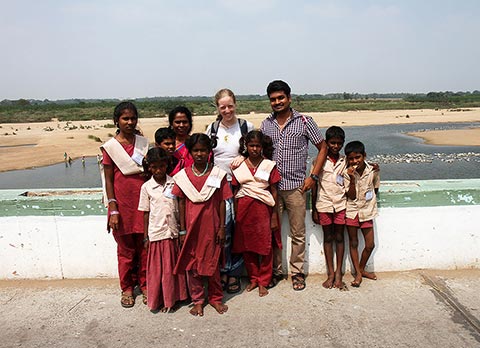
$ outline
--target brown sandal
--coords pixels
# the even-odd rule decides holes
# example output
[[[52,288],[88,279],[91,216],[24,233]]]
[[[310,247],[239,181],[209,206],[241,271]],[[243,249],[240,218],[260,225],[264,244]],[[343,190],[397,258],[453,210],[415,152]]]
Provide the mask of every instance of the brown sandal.
[[[121,303],[122,307],[126,308],[130,308],[134,306],[135,302],[135,300],[132,294],[129,295],[122,292],[121,299]]]
[[[292,275],[292,282],[293,290],[298,291],[304,290],[306,286],[305,277],[306,276],[302,273],[297,273],[299,274]]]
[[[142,300],[143,304],[147,305],[147,295],[146,293],[142,293]]]

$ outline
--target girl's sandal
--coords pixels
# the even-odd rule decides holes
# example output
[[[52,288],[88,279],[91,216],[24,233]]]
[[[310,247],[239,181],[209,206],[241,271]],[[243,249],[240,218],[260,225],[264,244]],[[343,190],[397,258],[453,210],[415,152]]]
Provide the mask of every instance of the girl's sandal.
[[[143,293],[142,294],[142,300],[143,304],[147,305],[147,294]]]
[[[129,295],[122,292],[121,299],[121,306],[125,308],[130,308],[134,306],[135,302],[135,300],[132,294]]]

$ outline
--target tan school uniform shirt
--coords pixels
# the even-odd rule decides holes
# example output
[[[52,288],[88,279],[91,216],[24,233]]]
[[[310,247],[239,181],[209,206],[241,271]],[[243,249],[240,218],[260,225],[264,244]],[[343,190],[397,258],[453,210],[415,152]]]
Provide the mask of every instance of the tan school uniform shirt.
[[[366,167],[361,176],[355,171],[354,173],[356,185],[356,199],[352,200],[347,197],[346,218],[353,219],[358,214],[360,222],[368,221],[377,216],[377,201],[375,191],[380,185],[380,179],[378,171],[374,171],[373,167],[366,162]],[[350,184],[350,178],[345,168],[344,173],[344,185],[347,191]]]
[[[344,182],[344,177],[343,173],[346,167],[346,161],[345,156],[340,156],[338,160],[334,163],[328,156],[322,171],[319,176],[318,189],[316,205],[315,204],[317,211],[325,213],[332,213],[341,211],[346,209],[346,196]]]
[[[151,242],[165,239],[178,238],[178,205],[176,197],[172,195],[171,191],[174,185],[173,178],[167,175],[165,185],[157,183],[153,177],[142,185],[141,190],[138,211],[150,212],[149,217],[148,235]]]

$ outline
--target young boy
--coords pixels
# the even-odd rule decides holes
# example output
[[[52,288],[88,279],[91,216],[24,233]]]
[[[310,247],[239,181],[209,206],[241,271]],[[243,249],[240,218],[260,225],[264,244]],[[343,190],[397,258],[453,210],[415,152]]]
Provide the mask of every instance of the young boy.
[[[345,148],[345,153],[347,160],[347,168],[344,172],[344,182],[347,192],[346,222],[349,238],[350,254],[355,270],[355,277],[351,284],[354,287],[359,287],[363,277],[374,280],[376,280],[375,273],[365,271],[366,264],[374,248],[374,238],[373,219],[377,214],[377,205],[376,194],[377,196],[380,180],[378,171],[372,166],[365,161],[366,157],[365,146],[359,141],[354,141],[347,144]],[[358,236],[357,231],[360,227],[366,244],[359,260],[358,249]]]
[[[155,133],[155,147],[163,148],[166,152],[169,158],[167,169],[168,176],[172,176],[178,172],[177,167],[179,160],[173,156],[175,149],[175,134],[172,129],[167,127],[157,129]]]
[[[345,287],[343,279],[342,269],[344,253],[344,238],[346,203],[346,198],[344,184],[343,173],[346,167],[345,157],[339,154],[344,144],[345,138],[345,133],[341,127],[333,126],[326,130],[327,158],[322,171],[319,176],[318,187],[312,190],[312,218],[314,222],[322,226],[324,238],[324,251],[327,268],[327,274],[328,278],[322,284],[324,288],[330,289],[334,287],[344,291]],[[336,264],[336,271],[334,267],[334,248],[333,243],[335,240]]]

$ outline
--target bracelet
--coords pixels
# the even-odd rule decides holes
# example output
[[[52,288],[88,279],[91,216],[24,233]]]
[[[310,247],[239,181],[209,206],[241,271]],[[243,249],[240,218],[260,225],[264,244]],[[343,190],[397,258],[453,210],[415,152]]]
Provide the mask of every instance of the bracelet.
[[[113,210],[109,212],[110,217],[112,215],[119,215],[120,214],[119,211],[115,210]]]
[[[114,198],[110,198],[109,200],[108,198],[108,203],[112,203],[113,202],[117,203],[117,200]]]
[[[319,181],[319,176],[312,173],[310,176],[310,178],[311,178],[317,182]]]
[[[187,231],[186,230],[182,230],[177,233],[181,236],[182,236],[186,235]]]
[[[143,240],[143,243],[147,242],[148,241],[149,241],[148,235],[147,238],[146,236]]]

